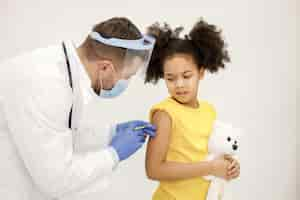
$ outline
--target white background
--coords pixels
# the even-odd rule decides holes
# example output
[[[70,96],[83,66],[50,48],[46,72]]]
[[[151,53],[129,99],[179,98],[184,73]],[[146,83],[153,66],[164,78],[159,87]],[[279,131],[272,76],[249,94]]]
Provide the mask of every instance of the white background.
[[[227,189],[227,199],[245,200],[262,199],[282,200],[287,199],[292,200],[296,199],[296,187],[300,190],[300,185],[296,186],[296,170],[296,142],[296,118],[296,89],[300,89],[296,79],[296,17],[296,0],[254,0],[218,1],[214,0],[176,1],[172,0],[156,1],[127,0],[119,1],[109,0],[69,1],[53,0],[49,1],[33,0],[0,0],[0,60],[7,58],[38,47],[44,47],[61,41],[65,39],[72,39],[78,43],[83,39],[93,25],[114,16],[127,16],[142,29],[156,21],[165,21],[174,26],[181,25],[185,26],[187,32],[196,20],[202,16],[210,23],[218,24],[222,29],[228,43],[232,60],[225,70],[215,75],[209,75],[200,84],[200,98],[207,100],[214,104],[217,110],[219,119],[233,124],[245,130],[241,143],[241,177],[230,184]],[[95,199],[129,199],[133,200],[150,199],[156,183],[146,179],[144,167],[144,152],[144,148],[126,162],[122,163],[114,175],[113,183],[104,196]],[[163,81],[156,87],[144,85],[138,80],[131,84],[128,92],[119,99],[123,108],[113,111],[118,119],[124,120],[139,119],[146,120],[150,106],[166,97],[167,93]]]

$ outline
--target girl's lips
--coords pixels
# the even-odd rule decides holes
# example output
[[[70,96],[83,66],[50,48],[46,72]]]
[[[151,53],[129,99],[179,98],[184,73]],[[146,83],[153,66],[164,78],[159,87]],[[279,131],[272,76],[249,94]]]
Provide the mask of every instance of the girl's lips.
[[[183,96],[188,94],[188,92],[176,92],[176,95]]]

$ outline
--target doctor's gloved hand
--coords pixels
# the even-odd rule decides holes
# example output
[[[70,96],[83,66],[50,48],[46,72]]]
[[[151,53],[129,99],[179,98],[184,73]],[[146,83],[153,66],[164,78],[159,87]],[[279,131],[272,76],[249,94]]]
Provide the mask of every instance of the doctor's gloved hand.
[[[121,161],[126,159],[133,154],[140,148],[141,148],[146,139],[147,136],[154,137],[156,133],[156,128],[151,124],[147,122],[136,120],[135,121],[131,121],[123,123],[117,124],[114,131],[114,136],[110,144],[116,151],[119,157],[120,162]]]

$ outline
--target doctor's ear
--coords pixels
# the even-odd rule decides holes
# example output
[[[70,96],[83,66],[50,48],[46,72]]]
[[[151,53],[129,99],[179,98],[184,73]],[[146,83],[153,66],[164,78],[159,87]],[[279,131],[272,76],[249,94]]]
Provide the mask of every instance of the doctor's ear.
[[[95,61],[96,66],[98,73],[99,71],[102,75],[103,76],[107,76],[111,74],[112,72],[113,74],[114,67],[113,63],[109,60],[97,60],[99,61]]]

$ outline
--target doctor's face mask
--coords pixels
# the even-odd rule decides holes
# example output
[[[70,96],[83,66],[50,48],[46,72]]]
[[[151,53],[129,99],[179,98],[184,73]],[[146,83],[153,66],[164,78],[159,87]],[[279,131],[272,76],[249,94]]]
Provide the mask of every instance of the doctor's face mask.
[[[127,77],[123,78],[114,68],[109,82],[111,83],[112,81],[112,87],[109,89],[104,89],[104,84],[105,80],[103,80],[100,74],[98,74],[97,87],[98,88],[96,92],[100,97],[105,98],[112,98],[117,97],[123,93],[127,88],[129,83],[129,77]]]

